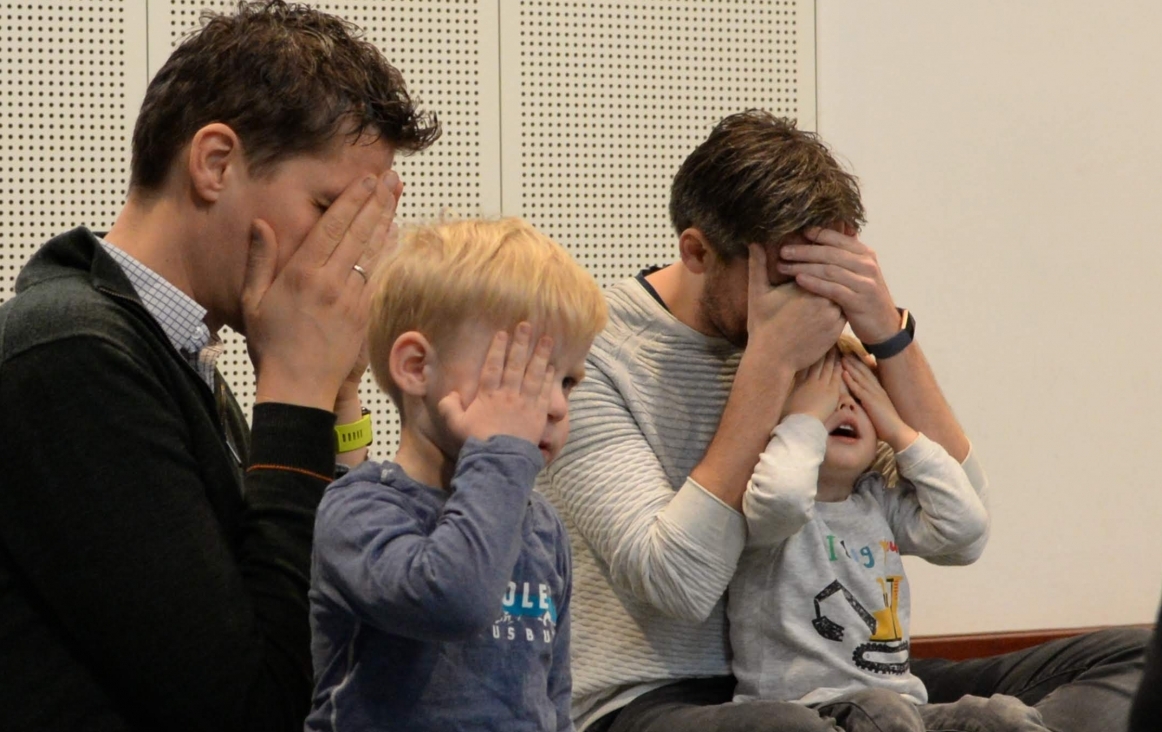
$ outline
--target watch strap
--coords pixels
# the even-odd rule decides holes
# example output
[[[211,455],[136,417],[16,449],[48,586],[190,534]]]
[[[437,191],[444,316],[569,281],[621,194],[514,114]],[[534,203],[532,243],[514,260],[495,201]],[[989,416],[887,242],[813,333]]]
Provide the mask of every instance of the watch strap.
[[[866,351],[878,360],[887,359],[900,353],[914,341],[915,319],[907,309],[898,309],[901,315],[901,324],[899,332],[884,341],[874,344],[862,343]]]
[[[344,453],[370,445],[373,440],[373,432],[371,414],[368,409],[363,408],[361,418],[355,422],[334,426],[335,440],[335,449],[337,453]]]

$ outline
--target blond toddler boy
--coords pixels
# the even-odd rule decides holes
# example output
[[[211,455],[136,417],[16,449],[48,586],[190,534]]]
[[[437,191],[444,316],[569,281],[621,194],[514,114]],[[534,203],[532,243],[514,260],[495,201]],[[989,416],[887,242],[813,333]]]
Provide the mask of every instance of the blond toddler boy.
[[[948,557],[978,557],[988,530],[988,513],[960,464],[941,447],[904,423],[869,365],[857,340],[846,339],[799,377],[744,496],[743,508],[748,528],[747,544],[728,592],[732,667],[737,680],[735,700],[769,699],[807,704],[846,731],[994,730],[998,732],[1045,731],[1038,713],[1011,696],[965,697],[952,704],[928,704],[924,684],[910,672],[910,593],[900,555],[913,554],[937,563],[950,563]],[[894,452],[900,483],[890,488],[881,471],[872,470],[881,441]]]
[[[607,316],[599,286],[559,246],[520,219],[447,223],[412,230],[375,275],[368,350],[375,379],[401,411],[400,446],[392,462],[367,462],[327,488],[317,518],[310,597],[316,689],[307,730],[571,730],[569,654],[570,561],[567,537],[554,509],[532,490],[537,473],[558,454],[568,435],[568,393],[584,375],[584,358]]]

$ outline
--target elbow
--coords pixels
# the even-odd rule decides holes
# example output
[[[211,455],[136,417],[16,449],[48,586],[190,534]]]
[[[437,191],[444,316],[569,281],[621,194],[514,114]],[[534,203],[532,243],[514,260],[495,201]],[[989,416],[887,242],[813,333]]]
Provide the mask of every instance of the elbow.
[[[477,581],[442,583],[438,586],[429,586],[426,599],[423,603],[426,624],[432,634],[440,640],[461,641],[470,639],[489,629],[504,616],[503,601],[506,582],[498,575],[492,578],[480,577]]]
[[[610,573],[614,584],[625,591],[638,602],[649,607],[651,611],[671,619],[700,624],[709,618],[721,597],[732,572],[726,575],[722,583],[722,588],[715,592],[714,582],[694,571],[687,572],[665,571],[648,565],[637,567],[636,571],[629,570]]]
[[[988,541],[990,532],[990,522],[987,513],[982,513],[981,517],[964,549],[962,550],[961,555],[964,560],[963,564],[971,564],[977,560],[982,556]]]
[[[967,557],[972,556],[966,563],[970,563],[979,558],[982,553],[988,537],[990,523],[988,515],[982,505],[978,511],[974,511],[962,522],[961,529],[954,541],[957,550]]]
[[[946,566],[965,566],[973,563],[981,557],[987,545],[989,537],[989,523],[986,519],[971,532],[965,532],[960,542],[950,543],[947,549],[940,556],[929,559],[930,563]]]
[[[967,547],[958,557],[961,565],[968,565],[974,563],[983,555],[984,549],[987,543],[987,537],[982,537],[982,540],[975,542]]]
[[[964,566],[972,564],[982,556],[987,543],[988,538],[987,533],[978,538],[977,540],[968,544],[956,551],[948,554],[944,556],[943,560],[937,563],[947,566]]]
[[[458,642],[469,640],[488,630],[503,616],[497,605],[498,598],[492,598],[492,602],[477,602],[470,604],[466,602],[460,602],[438,609],[431,618],[430,634],[434,640]],[[479,593],[468,593],[474,595]]]

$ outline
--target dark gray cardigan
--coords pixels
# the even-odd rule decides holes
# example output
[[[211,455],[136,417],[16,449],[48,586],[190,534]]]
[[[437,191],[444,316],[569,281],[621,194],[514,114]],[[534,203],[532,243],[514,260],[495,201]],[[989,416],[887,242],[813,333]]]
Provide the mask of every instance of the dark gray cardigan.
[[[121,269],[88,230],[77,229],[51,240],[35,254],[17,279],[16,296],[0,306],[0,730],[300,730],[309,704],[311,681],[307,595],[314,514],[334,465],[332,412],[278,404],[256,406],[249,442],[238,450],[242,466],[226,444],[224,421],[240,436],[247,431],[228,389],[216,396],[180,356],[141,303]]]

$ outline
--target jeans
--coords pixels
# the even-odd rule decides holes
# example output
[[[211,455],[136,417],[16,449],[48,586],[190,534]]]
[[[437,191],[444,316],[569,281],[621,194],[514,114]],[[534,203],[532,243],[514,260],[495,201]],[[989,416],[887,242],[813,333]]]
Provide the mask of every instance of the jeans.
[[[845,732],[1042,732],[1047,730],[1038,711],[1013,697],[999,694],[987,698],[967,695],[954,702],[917,706],[896,693],[885,689],[866,689],[816,707],[821,717],[834,719],[836,725]],[[834,729],[828,726],[821,729]]]
[[[1109,732],[1126,728],[1131,700],[1141,678],[1144,650],[1149,632],[1137,629],[1112,629],[1046,643],[1039,646],[994,657],[955,662],[935,659],[914,659],[911,670],[927,685],[930,706],[954,703],[966,695],[989,698],[999,694],[1015,697],[1039,712],[1047,728],[1057,732]],[[589,728],[594,732],[835,732],[837,721],[811,708],[788,702],[766,701],[731,703],[735,684],[733,677],[679,681],[640,696],[622,709],[598,720]],[[851,719],[855,709],[825,710]]]
[[[1008,694],[1039,710],[1047,727],[1058,732],[1120,732],[1127,727],[1130,704],[1143,675],[1145,649],[1150,633],[1144,629],[1110,629],[1071,638],[1062,639],[1024,650],[993,657],[955,662],[933,659],[921,659],[913,662],[912,670],[927,686],[930,704],[954,701],[964,694],[986,696]]]

